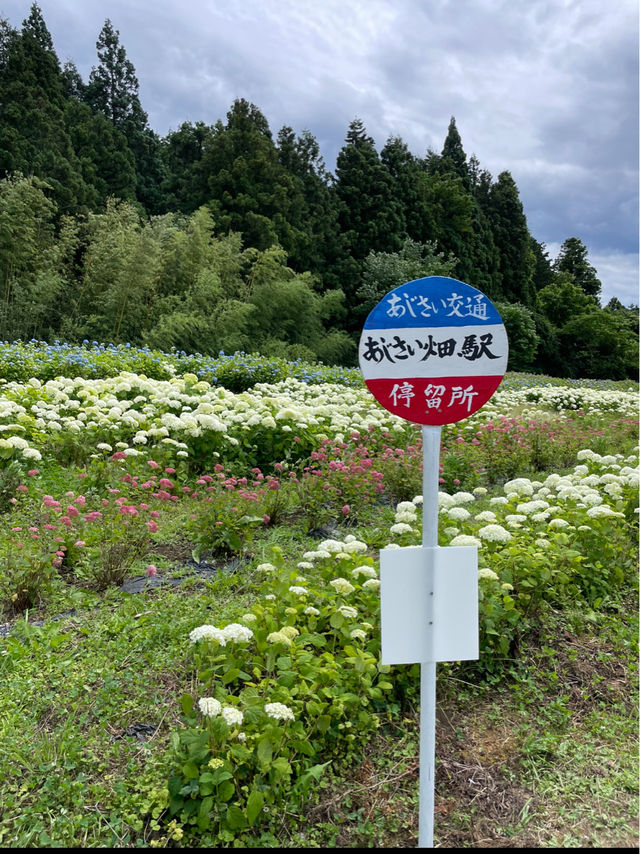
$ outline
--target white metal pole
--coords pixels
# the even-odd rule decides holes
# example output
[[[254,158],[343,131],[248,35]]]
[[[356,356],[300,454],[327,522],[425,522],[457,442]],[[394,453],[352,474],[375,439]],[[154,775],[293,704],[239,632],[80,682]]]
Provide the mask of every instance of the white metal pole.
[[[418,848],[433,848],[434,806],[435,756],[436,667],[435,661],[421,662],[420,709],[420,763],[419,796],[419,835]],[[423,450],[423,522],[422,547],[431,548],[438,546],[438,513],[439,463],[441,432],[441,426],[422,426]],[[433,583],[429,587],[429,595],[426,611],[429,624],[433,624],[434,605],[433,598]],[[433,565],[430,560],[427,570],[431,575],[430,581],[433,582]]]

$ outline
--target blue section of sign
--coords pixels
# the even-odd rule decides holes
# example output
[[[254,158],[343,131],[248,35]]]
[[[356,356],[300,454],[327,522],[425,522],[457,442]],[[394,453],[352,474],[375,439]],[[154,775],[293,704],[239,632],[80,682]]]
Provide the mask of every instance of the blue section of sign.
[[[482,292],[463,282],[447,277],[431,276],[406,283],[388,293],[370,313],[364,325],[364,329],[390,329],[425,327],[477,326],[502,324],[502,320],[494,305]]]

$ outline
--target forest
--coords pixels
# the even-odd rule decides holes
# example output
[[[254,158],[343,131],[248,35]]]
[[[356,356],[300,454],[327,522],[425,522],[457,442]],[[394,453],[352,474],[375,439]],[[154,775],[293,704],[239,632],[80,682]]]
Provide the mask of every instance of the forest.
[[[61,65],[40,8],[35,3],[19,30],[0,19],[0,341],[95,341],[211,355],[240,351],[341,365],[355,365],[357,339],[368,312],[392,287],[426,275],[447,275],[478,287],[498,306],[510,340],[509,369],[557,376],[621,379],[638,377],[637,306],[623,306],[616,298],[601,306],[601,283],[581,239],[567,236],[556,259],[530,233],[516,182],[507,170],[494,177],[473,156],[467,157],[453,116],[441,150],[415,156],[400,137],[391,136],[380,150],[360,119],[351,121],[333,173],[327,169],[312,131],[283,127],[274,135],[260,108],[240,97],[215,124],[185,122],[162,138],[152,130],[139,97],[139,81],[117,30],[108,19],[97,37],[97,60],[86,82],[71,61]]]

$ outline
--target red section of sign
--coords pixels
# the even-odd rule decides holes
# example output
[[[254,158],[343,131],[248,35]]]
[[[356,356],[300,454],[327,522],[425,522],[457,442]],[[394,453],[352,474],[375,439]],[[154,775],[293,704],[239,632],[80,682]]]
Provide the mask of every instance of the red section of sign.
[[[405,379],[382,378],[366,380],[366,385],[379,403],[385,408],[402,418],[423,425],[438,426],[459,421],[474,413],[488,401],[495,392],[503,379],[503,375],[498,376],[462,377],[441,377],[435,378],[409,377]]]

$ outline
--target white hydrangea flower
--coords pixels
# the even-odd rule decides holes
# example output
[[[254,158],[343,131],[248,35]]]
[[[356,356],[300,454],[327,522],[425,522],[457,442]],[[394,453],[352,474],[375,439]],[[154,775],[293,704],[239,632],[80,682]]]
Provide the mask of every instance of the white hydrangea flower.
[[[399,534],[399,535],[413,532],[413,528],[408,524],[404,522],[400,522],[391,526],[389,530],[393,534]]]
[[[31,448],[25,448],[22,452],[23,458],[29,460],[38,461],[42,460],[41,454],[37,449]]]
[[[358,540],[354,538],[345,540],[345,543],[342,551],[350,555],[367,552],[368,548],[367,544],[363,542]]]
[[[490,569],[486,568],[482,568],[478,570],[478,579],[500,580],[498,576],[495,572]]]
[[[289,587],[289,591],[295,595],[304,595],[308,593],[307,587],[299,586],[294,585]]]
[[[473,502],[475,501],[475,497],[472,493],[461,491],[457,492],[451,497],[453,504],[458,506]]]
[[[366,640],[366,634],[361,628],[356,628],[350,632],[350,637],[353,639]]]
[[[549,507],[549,503],[543,499],[535,499],[531,501],[520,503],[516,506],[517,513],[532,514],[544,510]]]
[[[414,514],[416,513],[416,508],[413,502],[405,501],[399,503],[396,508],[396,512],[408,512]]]
[[[282,643],[288,646],[292,646],[292,639],[287,635],[281,631],[271,632],[267,637],[267,642],[272,643]]]
[[[495,521],[497,517],[495,513],[489,510],[485,510],[475,515],[474,520],[482,522],[491,522]]]
[[[591,507],[586,511],[586,515],[592,518],[603,517],[617,517],[624,518],[624,514],[613,510],[609,505],[602,504],[600,505]]]
[[[343,546],[344,544],[336,540],[331,539],[327,539],[319,544],[319,549],[323,551],[331,553],[335,553],[343,551]]]
[[[222,707],[221,703],[213,697],[206,697],[200,699],[197,703],[202,714],[209,717],[214,717],[220,714]]]
[[[532,514],[531,520],[535,523],[546,521],[550,515],[548,511],[542,511],[544,512],[536,513]]]
[[[448,517],[457,521],[463,521],[468,519],[471,517],[471,513],[465,508],[460,506],[455,506],[450,508],[445,511]]]
[[[376,578],[371,578],[364,582],[363,587],[364,588],[374,589],[378,589],[380,585],[380,580]]]
[[[526,478],[517,478],[505,483],[503,489],[506,494],[515,493],[518,495],[524,495],[529,496],[533,495],[534,488],[530,480]]]
[[[481,538],[491,542],[508,542],[512,536],[505,528],[497,524],[490,524],[478,530],[478,536]]]
[[[333,579],[329,582],[336,592],[345,595],[349,594],[354,592],[355,588],[347,579],[340,577]]]
[[[351,606],[342,606],[337,610],[341,615],[347,619],[355,619],[357,616],[357,609]]]
[[[550,528],[563,528],[569,526],[569,522],[561,518],[556,518],[549,521],[548,526]]]
[[[396,523],[409,523],[415,522],[417,517],[415,513],[409,513],[405,511],[401,512],[397,512],[395,515],[395,519]]]
[[[251,629],[239,623],[231,623],[225,627],[222,631],[225,637],[228,641],[239,642],[247,642],[253,638],[253,633]]]
[[[270,703],[265,705],[265,711],[268,716],[276,720],[293,721],[295,718],[293,711],[289,707],[284,704],[276,702],[277,703]]]
[[[237,726],[242,724],[244,717],[243,712],[235,707],[231,706],[224,706],[221,710],[221,715],[225,721],[230,726]]]
[[[603,491],[612,497],[616,497],[622,493],[622,486],[617,482],[611,482],[606,484]]]
[[[450,546],[472,546],[481,547],[482,544],[480,540],[474,536],[462,534],[454,537],[450,542]]]
[[[269,573],[277,571],[275,566],[270,563],[262,563],[255,568],[259,571]]]
[[[362,575],[368,578],[373,578],[377,577],[377,573],[374,567],[366,565],[362,565],[352,570],[352,575],[357,578]]]
[[[312,606],[308,606],[304,611],[305,614],[311,616],[318,616],[321,612],[316,608]]]
[[[200,640],[204,639],[217,641],[222,646],[226,646],[227,638],[223,631],[211,625],[206,624],[201,626],[200,626],[191,631],[189,636],[191,643],[195,643]]]

